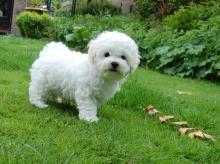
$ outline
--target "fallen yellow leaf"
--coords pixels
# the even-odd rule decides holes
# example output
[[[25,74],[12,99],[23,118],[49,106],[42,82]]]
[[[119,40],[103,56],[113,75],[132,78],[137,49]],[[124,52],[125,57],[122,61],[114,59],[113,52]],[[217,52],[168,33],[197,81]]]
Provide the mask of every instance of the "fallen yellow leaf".
[[[180,126],[187,126],[188,125],[187,121],[181,121],[179,122],[171,122],[174,124]]]
[[[179,128],[179,131],[181,134],[182,135],[188,132],[189,131],[195,129],[193,128]]]
[[[148,113],[150,116],[154,116],[158,113],[160,112],[156,109],[151,109],[153,110],[149,110]]]
[[[160,113],[156,108],[155,110],[154,106],[150,105],[146,107],[145,106],[145,111],[147,111],[149,116],[154,116],[158,113]]]
[[[201,130],[197,130],[197,131],[192,132],[187,135],[191,138],[195,138],[196,137],[202,139],[206,139],[210,140],[215,141],[215,138],[212,136],[205,133]]]
[[[165,116],[160,116],[159,119],[161,123],[167,122],[169,120],[174,118],[174,116],[170,115],[163,115]]]
[[[148,111],[154,109],[154,106],[150,105],[147,106],[143,109],[146,111]]]

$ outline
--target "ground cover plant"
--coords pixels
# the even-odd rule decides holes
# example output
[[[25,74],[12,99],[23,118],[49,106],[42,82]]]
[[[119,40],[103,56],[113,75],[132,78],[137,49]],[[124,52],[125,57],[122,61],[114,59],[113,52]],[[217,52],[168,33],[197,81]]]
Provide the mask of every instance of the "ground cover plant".
[[[145,46],[142,54],[145,59],[146,57],[147,66],[154,69],[159,70],[165,73],[172,75],[177,75],[183,77],[193,77],[201,79],[206,78],[212,79],[218,81],[219,77],[220,63],[218,38],[220,33],[219,28],[215,21],[219,19],[219,17],[209,21],[207,24],[203,24],[199,29],[188,31],[182,35],[179,33],[168,30],[164,32],[158,34],[158,30],[150,30],[147,35],[145,41]],[[216,25],[210,26],[211,22]]]
[[[166,18],[156,27],[149,30],[141,41],[139,45],[141,48],[142,55],[146,62],[148,67],[172,75],[177,75],[183,77],[191,77],[201,79],[211,79],[219,82],[220,74],[220,67],[219,44],[219,36],[220,32],[219,19],[220,15],[219,10],[220,2],[212,2],[201,5],[192,5],[185,8],[179,10]]]
[[[122,89],[110,102],[102,105],[98,113],[101,118],[100,122],[91,124],[77,120],[77,110],[72,106],[55,104],[51,104],[48,110],[39,110],[28,103],[29,68],[41,49],[47,43],[44,41],[40,41],[11,37],[0,37],[0,149],[0,159],[1,163],[97,163],[217,163],[220,159],[220,144],[219,139],[220,133],[220,87],[214,83],[168,76],[153,71],[140,68],[136,73],[129,77],[128,81],[123,85]],[[197,127],[203,129],[208,133],[216,137],[217,142],[210,142],[199,140],[193,140],[185,136],[180,136],[178,132],[169,126],[165,126],[147,115],[143,108],[151,103],[162,112],[174,115],[177,120],[187,120],[193,127]],[[178,94],[178,90],[192,93],[191,96]]]

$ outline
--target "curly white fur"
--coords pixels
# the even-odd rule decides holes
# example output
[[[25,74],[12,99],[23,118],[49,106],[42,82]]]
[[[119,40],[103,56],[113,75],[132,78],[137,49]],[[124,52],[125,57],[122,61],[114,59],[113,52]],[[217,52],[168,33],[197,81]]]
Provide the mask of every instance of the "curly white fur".
[[[43,50],[41,51],[38,59],[33,64],[30,70],[31,74],[31,80],[29,89],[30,103],[35,105],[40,108],[45,108],[49,106],[45,103],[45,99],[52,96],[53,98],[60,97],[70,100],[75,100],[79,113],[79,119],[93,122],[91,121],[98,121],[97,115],[97,108],[99,104],[108,100],[119,90],[120,86],[126,78],[128,74],[134,71],[137,67],[140,61],[140,57],[138,53],[138,47],[132,39],[123,33],[115,32],[103,32],[95,39],[88,44],[89,49],[88,51],[88,55],[69,50],[64,44],[52,42],[45,46]]]

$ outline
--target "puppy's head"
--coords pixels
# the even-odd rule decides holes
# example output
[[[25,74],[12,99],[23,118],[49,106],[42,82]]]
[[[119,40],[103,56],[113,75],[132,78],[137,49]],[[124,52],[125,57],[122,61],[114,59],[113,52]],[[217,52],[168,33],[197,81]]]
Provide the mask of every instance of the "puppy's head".
[[[91,60],[98,68],[101,74],[104,78],[119,79],[123,78],[124,77],[135,70],[140,62],[140,57],[138,52],[138,48],[134,41],[128,36],[122,33],[118,32],[103,32],[95,39],[91,41],[88,45],[89,48],[88,53]]]

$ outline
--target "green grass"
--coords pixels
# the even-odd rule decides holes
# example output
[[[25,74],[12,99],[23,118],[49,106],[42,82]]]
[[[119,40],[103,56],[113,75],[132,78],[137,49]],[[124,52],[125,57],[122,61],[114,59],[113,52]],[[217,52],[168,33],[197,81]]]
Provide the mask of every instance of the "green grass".
[[[31,106],[28,101],[29,68],[41,49],[47,43],[43,41],[28,40],[12,37],[0,37],[0,163],[219,163],[220,159],[220,87],[216,84],[210,82],[172,77],[141,68],[134,73],[123,86],[121,90],[110,102],[102,105],[98,112],[101,119],[98,123],[88,123],[78,120],[77,115],[77,110],[72,106],[51,104],[47,110],[39,110],[35,107]],[[174,115],[176,119],[188,121],[192,127],[202,128],[208,133],[213,135],[217,138],[216,142],[203,141],[197,139],[193,140],[185,136],[180,136],[176,129],[168,125],[160,124],[158,120],[148,117],[143,108],[146,104],[151,104],[158,108],[162,113]],[[176,90],[188,91],[192,92],[193,96],[179,95]]]

